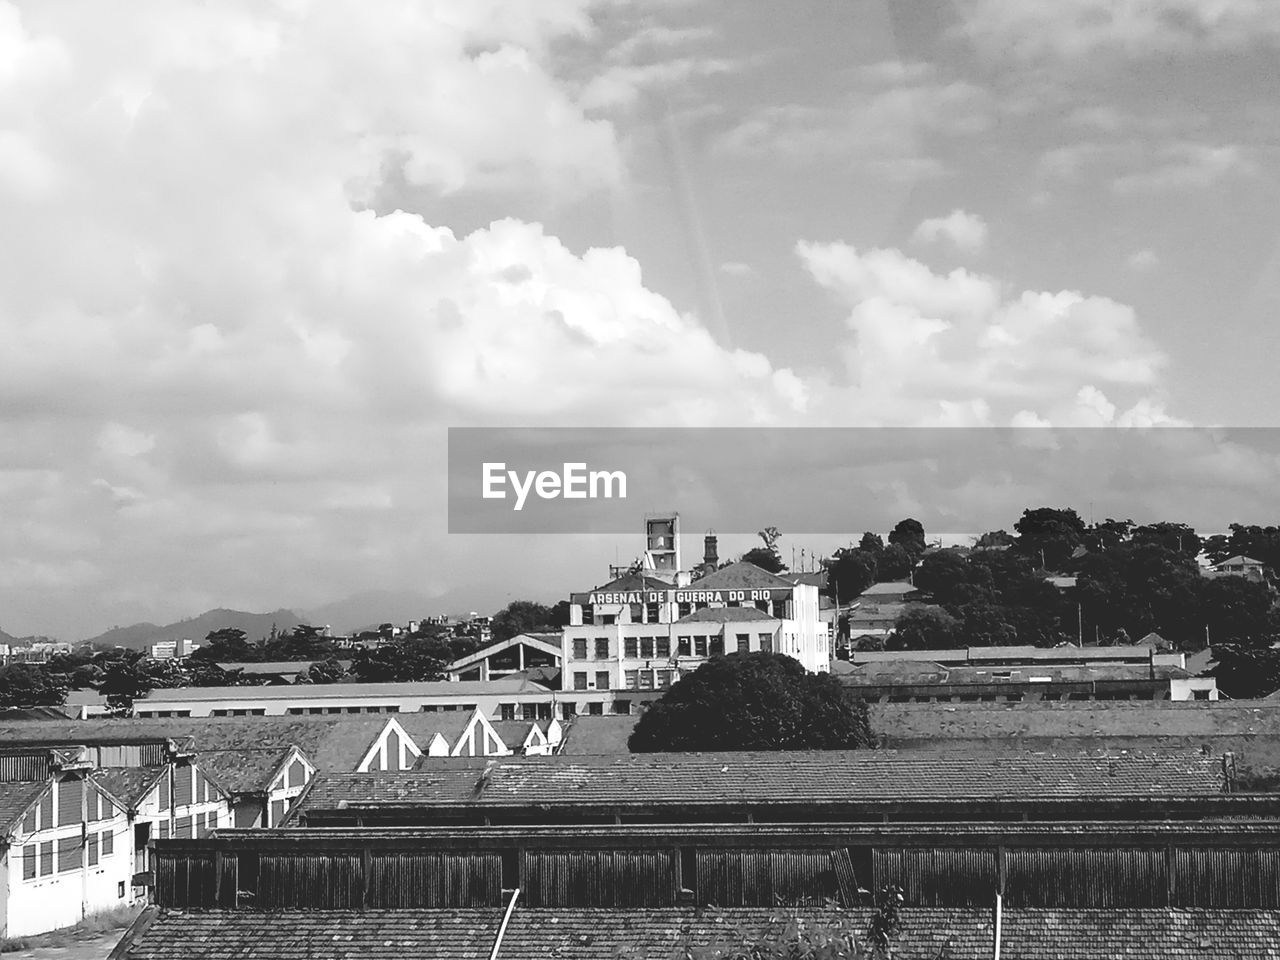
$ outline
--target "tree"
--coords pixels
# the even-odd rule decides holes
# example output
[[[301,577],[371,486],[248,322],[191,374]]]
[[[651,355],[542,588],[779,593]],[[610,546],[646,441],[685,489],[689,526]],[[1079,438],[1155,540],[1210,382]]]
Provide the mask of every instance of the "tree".
[[[1270,647],[1277,626],[1270,591],[1265,584],[1246,580],[1240,577],[1228,576],[1205,580],[1201,590],[1201,606],[1208,635],[1213,644],[1236,644],[1248,647]]]
[[[893,634],[885,644],[886,649],[905,650],[949,649],[960,645],[960,638],[963,626],[960,620],[940,608],[913,604],[908,606],[896,620]]]
[[[926,546],[925,532],[922,524],[915,519],[907,518],[897,523],[888,536],[888,544],[899,544],[906,549],[913,559],[917,559],[924,553]]]
[[[737,653],[709,659],[690,675],[681,678],[641,716],[627,744],[633,752],[840,749],[869,746],[873,741],[864,704],[851,698],[838,680],[829,674],[810,674],[793,658],[776,653]]]
[[[315,684],[325,684],[345,682],[350,679],[346,671],[337,659],[331,657],[327,659],[312,664],[299,679],[300,682]]]
[[[858,549],[841,548],[828,563],[827,593],[839,605],[850,603],[876,581],[876,558],[866,551]]]
[[[878,582],[889,582],[905,580],[910,577],[915,564],[912,556],[904,546],[895,543],[889,545],[882,549],[877,558],[876,578]]]
[[[984,596],[990,595],[990,585],[977,569],[971,566],[963,554],[954,549],[943,549],[930,554],[923,559],[915,572],[914,583],[917,588],[930,594],[939,603],[945,605],[956,605],[974,599],[974,590],[982,590]]]
[[[779,574],[786,570],[786,565],[777,553],[764,547],[756,547],[743,554],[741,560],[755,565],[771,573]]]
[[[554,617],[552,609],[540,603],[524,600],[515,600],[494,616],[491,623],[491,634],[494,642],[501,642],[523,633],[554,631],[553,621]]]
[[[187,685],[187,679],[177,661],[152,661],[136,651],[127,651],[120,657],[110,662],[106,667],[99,692],[105,695],[110,713],[115,717],[131,716],[135,701],[144,697],[153,689],[181,687]]]
[[[1214,654],[1217,662],[1211,672],[1221,693],[1233,699],[1258,699],[1280,690],[1280,650],[1248,648],[1232,645],[1214,646]]]
[[[885,548],[885,543],[882,537],[878,534],[869,531],[863,533],[857,548],[866,551],[874,555],[879,555]]]
[[[1018,536],[1016,547],[1020,552],[1038,562],[1042,568],[1060,570],[1070,558],[1073,551],[1085,542],[1086,525],[1074,510],[1044,507],[1026,510],[1015,526]]]
[[[1001,528],[1000,530],[990,531],[979,536],[974,543],[975,549],[989,549],[1012,546],[1016,542],[1016,538]]]
[[[1154,543],[1174,552],[1187,553],[1193,558],[1200,553],[1202,541],[1193,528],[1183,523],[1161,522],[1135,527],[1132,531],[1132,541],[1139,543]]]
[[[0,668],[0,707],[19,707],[60,706],[64,704],[68,689],[64,675],[50,672],[43,665],[30,663],[15,663]]]
[[[402,639],[371,649],[359,650],[353,659],[352,670],[356,680],[363,683],[394,682],[424,682],[444,679],[448,653],[447,645],[436,642]]]
[[[259,660],[261,655],[258,645],[248,642],[246,632],[238,628],[222,628],[209,632],[200,648],[192,654],[192,659],[213,663],[232,663],[255,662]]]

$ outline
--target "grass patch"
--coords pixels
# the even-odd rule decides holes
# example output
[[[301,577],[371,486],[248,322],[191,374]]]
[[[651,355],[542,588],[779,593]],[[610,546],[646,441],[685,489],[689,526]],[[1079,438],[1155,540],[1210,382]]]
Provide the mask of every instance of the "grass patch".
[[[81,941],[94,940],[116,931],[122,931],[129,926],[146,905],[141,904],[121,906],[94,915],[74,925],[45,933],[21,937],[0,939],[0,954],[44,948],[64,947]]]

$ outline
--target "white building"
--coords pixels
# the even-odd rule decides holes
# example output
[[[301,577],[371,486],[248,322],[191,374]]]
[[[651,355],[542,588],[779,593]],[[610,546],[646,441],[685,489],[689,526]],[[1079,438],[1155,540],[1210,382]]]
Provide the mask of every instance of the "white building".
[[[713,656],[736,652],[775,652],[792,656],[811,672],[827,672],[830,664],[830,630],[819,614],[819,592],[816,585],[789,581],[741,560],[684,586],[643,572],[629,573],[597,589],[570,596],[570,625],[564,629],[562,644],[562,683],[565,699],[601,690],[660,691]]]
[[[134,901],[131,830],[126,811],[91,779],[95,766],[84,749],[8,751],[0,756],[0,939],[34,935],[78,923],[87,918]]]

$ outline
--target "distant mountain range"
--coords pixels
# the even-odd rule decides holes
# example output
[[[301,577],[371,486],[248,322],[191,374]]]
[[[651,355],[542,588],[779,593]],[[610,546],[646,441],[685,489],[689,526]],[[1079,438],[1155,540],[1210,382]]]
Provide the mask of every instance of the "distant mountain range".
[[[117,646],[142,650],[155,643],[183,638],[199,642],[216,629],[235,628],[243,630],[250,641],[256,641],[269,635],[273,625],[282,633],[304,623],[316,626],[330,626],[335,634],[348,634],[389,622],[399,625],[433,615],[463,616],[472,611],[491,614],[497,611],[487,607],[476,597],[459,592],[432,598],[409,591],[374,590],[362,593],[315,608],[294,610],[282,608],[269,613],[254,613],[222,608],[207,611],[195,617],[163,625],[147,622],[112,628],[85,641],[106,646]],[[0,643],[10,641],[7,635],[0,631]]]
[[[122,627],[115,627],[97,636],[89,638],[88,642],[108,646],[118,646],[141,650],[152,644],[164,641],[185,638],[200,642],[212,631],[225,628],[236,628],[244,630],[249,641],[256,641],[269,635],[273,624],[279,632],[284,632],[303,622],[292,610],[283,609],[261,614],[220,608],[205,612],[196,617],[165,625],[144,622]]]

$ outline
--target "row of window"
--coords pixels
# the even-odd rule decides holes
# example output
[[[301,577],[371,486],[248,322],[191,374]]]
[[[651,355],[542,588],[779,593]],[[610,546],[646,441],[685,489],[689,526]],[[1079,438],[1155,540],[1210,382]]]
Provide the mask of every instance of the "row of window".
[[[623,637],[623,657],[630,659],[668,659],[671,655],[671,642],[669,637],[656,636],[652,637]],[[677,637],[676,653],[681,657],[710,657],[722,655],[726,652],[725,638],[720,635],[687,635]],[[605,660],[610,658],[611,648],[609,638],[594,638],[593,644],[594,660]],[[588,638],[574,638],[573,643],[573,660],[588,660]],[[751,634],[741,633],[735,635],[733,650],[744,653],[751,650]],[[774,640],[772,633],[759,633],[757,637],[757,649],[762,652],[773,652]],[[607,685],[597,689],[607,689]]]
[[[56,826],[82,823],[82,798],[87,805],[87,821],[93,822],[112,818],[115,814],[115,809],[111,802],[94,787],[89,784],[87,796],[81,795],[87,785],[81,780],[71,776],[56,783],[54,788],[57,794]],[[35,807],[28,811],[23,820],[23,830],[27,833],[53,828],[55,824],[55,810],[54,797],[52,793],[45,795]]]
[[[23,847],[23,880],[31,880],[51,875],[79,870],[81,866],[82,847],[86,849],[88,866],[96,866],[101,859],[114,854],[114,834],[109,830],[88,834],[84,840],[77,836],[35,844],[29,844]]]
[[[629,715],[633,712],[631,700],[615,700],[609,705],[610,709],[606,712],[606,704],[599,701],[589,702],[584,705],[585,709],[580,711],[579,704],[571,701],[560,701],[558,705],[561,718],[570,719],[581,713],[590,716],[599,716],[609,712],[619,715]],[[506,704],[499,704],[499,720],[548,720],[553,718],[555,704],[546,703]],[[603,682],[607,688],[608,673],[597,674],[598,682]]]
[[[217,827],[217,811],[210,812],[178,818],[173,821],[172,830],[168,820],[161,821],[158,828],[158,838],[162,840],[169,839],[189,839],[193,837],[202,837]]]
[[[629,605],[627,620],[619,620],[619,615],[613,613],[596,615],[593,606],[582,605],[582,625],[610,625],[621,622],[653,624],[663,622],[660,617],[660,603],[641,604],[634,603]],[[717,606],[726,606],[730,608],[751,607],[772,616],[773,612],[770,600],[757,600],[750,603],[733,601]],[[705,602],[692,603],[681,602],[676,605],[675,615],[677,619],[685,617],[698,610],[708,609],[712,604]]]

